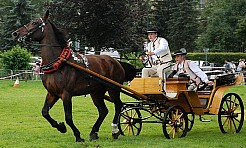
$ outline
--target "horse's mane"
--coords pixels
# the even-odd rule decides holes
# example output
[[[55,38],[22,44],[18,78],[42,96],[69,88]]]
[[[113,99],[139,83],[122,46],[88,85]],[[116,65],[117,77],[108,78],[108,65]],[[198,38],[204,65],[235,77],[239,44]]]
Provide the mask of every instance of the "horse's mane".
[[[57,28],[50,20],[49,22],[51,25],[53,29],[57,39],[60,45],[65,46],[67,45],[67,40],[65,38],[64,33]]]

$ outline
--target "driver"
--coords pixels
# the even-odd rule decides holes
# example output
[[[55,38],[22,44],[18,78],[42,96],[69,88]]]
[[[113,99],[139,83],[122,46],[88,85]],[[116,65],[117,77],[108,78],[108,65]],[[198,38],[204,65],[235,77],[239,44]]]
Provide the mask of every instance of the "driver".
[[[171,72],[171,64],[172,58],[168,44],[167,40],[161,37],[158,37],[158,32],[157,30],[153,28],[148,30],[147,33],[148,38],[150,41],[147,46],[146,49],[147,49],[145,53],[149,58],[149,66],[142,69],[142,78],[152,77],[153,76],[157,76],[162,79],[162,80],[167,78],[167,77]]]

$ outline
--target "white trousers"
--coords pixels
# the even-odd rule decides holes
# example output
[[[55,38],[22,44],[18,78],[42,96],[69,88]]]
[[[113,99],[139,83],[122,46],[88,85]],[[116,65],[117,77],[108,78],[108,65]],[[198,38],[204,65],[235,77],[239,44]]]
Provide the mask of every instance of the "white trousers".
[[[153,64],[151,68],[143,68],[142,71],[142,78],[153,77],[157,76],[162,79],[166,79],[169,74],[171,74],[171,67],[167,67],[171,64],[168,63],[166,64],[162,64],[154,65]],[[164,72],[164,73],[161,72],[165,71]]]

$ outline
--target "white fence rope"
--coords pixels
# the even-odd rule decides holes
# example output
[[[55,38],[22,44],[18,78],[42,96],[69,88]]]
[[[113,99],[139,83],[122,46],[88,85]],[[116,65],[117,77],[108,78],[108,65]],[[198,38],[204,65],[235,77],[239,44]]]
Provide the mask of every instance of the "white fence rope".
[[[21,80],[31,80],[35,79],[36,80],[35,76],[36,78],[36,76],[33,72],[32,70],[15,70],[17,71],[9,70],[4,70],[0,69],[0,80],[4,80],[8,79],[12,80],[17,78],[17,77]],[[37,78],[40,80],[43,74],[44,73],[39,73],[41,74],[38,74]]]

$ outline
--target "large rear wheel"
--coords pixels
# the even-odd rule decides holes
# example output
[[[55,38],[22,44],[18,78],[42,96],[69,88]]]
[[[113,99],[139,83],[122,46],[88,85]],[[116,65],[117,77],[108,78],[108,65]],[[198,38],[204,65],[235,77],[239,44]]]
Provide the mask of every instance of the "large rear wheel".
[[[123,136],[124,135],[129,136],[134,135],[136,136],[140,134],[142,127],[142,123],[141,114],[139,110],[140,109],[134,108],[126,108],[128,109],[124,109],[120,114],[118,122],[119,123],[118,126],[119,130]]]
[[[176,105],[169,107],[166,113],[165,114],[163,122],[163,131],[164,135],[167,139],[174,138],[179,137],[177,138],[184,137],[185,137],[188,131],[188,119],[186,111],[181,107],[177,105]]]
[[[239,95],[238,95],[234,93],[229,93],[225,95],[222,100],[221,103],[218,114],[218,121],[220,129],[222,133],[239,133],[243,125],[244,117],[244,108],[242,100]]]

